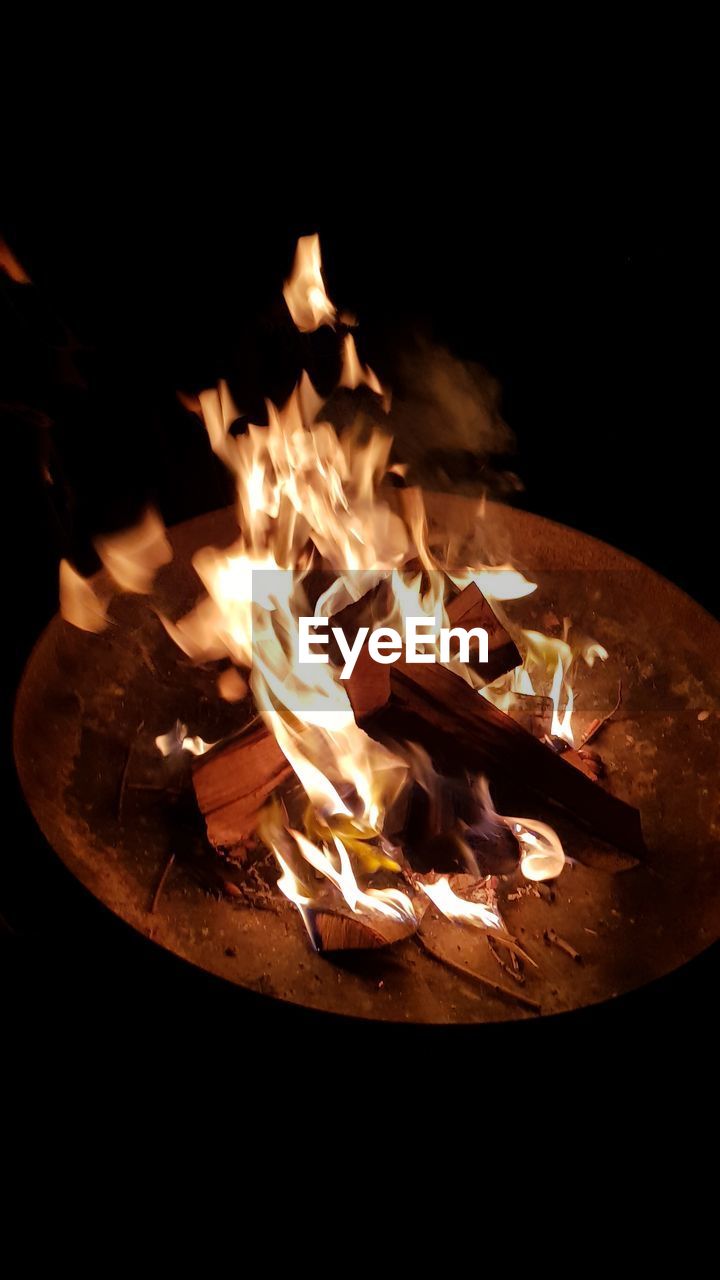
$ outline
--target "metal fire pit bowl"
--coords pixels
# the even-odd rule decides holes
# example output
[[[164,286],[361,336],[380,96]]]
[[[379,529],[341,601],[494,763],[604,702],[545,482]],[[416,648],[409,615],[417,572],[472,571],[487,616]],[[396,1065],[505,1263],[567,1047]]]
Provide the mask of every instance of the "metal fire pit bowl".
[[[23,676],[16,707],[15,754],[24,793],[41,830],[74,875],[115,913],[153,941],[217,976],[279,1000],[364,1019],[437,1024],[494,1022],[538,1015],[440,964],[410,939],[388,949],[329,958],[313,953],[299,914],[279,897],[265,910],[211,891],[201,869],[216,873],[223,863],[207,845],[188,790],[189,760],[163,761],[153,741],[179,718],[210,742],[228,731],[239,714],[215,695],[216,670],[194,668],[172,644],[146,599],[120,595],[110,610],[115,625],[101,635],[85,634],[55,617],[39,640]],[[710,945],[720,934],[720,823],[717,780],[720,757],[720,626],[681,591],[639,563],[585,535],[520,511],[490,504],[486,520],[496,541],[539,582],[538,592],[509,608],[524,625],[558,625],[566,614],[609,649],[611,658],[578,676],[576,729],[612,708],[622,678],[623,705],[595,743],[607,766],[607,786],[640,808],[649,851],[643,864],[635,864],[586,835],[573,821],[528,799],[522,812],[553,822],[572,860],[554,885],[535,896],[517,872],[500,883],[499,898],[506,923],[538,965],[518,990],[552,1014],[600,1002],[670,972]],[[174,562],[160,574],[154,599],[159,608],[177,618],[201,592],[189,558],[199,545],[229,545],[235,533],[232,512],[217,512],[173,529]],[[481,932],[436,918],[431,910],[421,926],[435,951],[509,987]],[[429,494],[429,521],[472,529],[478,519],[473,501]],[[580,960],[546,939],[548,932],[570,943]],[[153,899],[171,853],[176,855],[153,910]]]

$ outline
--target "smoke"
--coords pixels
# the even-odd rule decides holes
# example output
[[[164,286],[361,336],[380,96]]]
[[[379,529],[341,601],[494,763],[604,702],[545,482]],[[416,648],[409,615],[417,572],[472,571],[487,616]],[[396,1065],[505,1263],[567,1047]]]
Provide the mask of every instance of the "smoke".
[[[521,486],[517,476],[506,466],[514,450],[514,436],[501,414],[501,395],[499,383],[479,364],[460,360],[444,347],[434,345],[425,338],[416,338],[411,346],[399,354],[394,372],[394,393],[389,425],[395,437],[398,458],[410,465],[410,480],[426,487],[470,494],[486,493],[497,496],[518,490]]]

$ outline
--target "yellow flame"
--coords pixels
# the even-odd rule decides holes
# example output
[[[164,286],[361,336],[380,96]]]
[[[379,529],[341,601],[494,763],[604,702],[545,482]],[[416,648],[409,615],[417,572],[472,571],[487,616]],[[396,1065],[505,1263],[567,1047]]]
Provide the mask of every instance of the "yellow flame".
[[[510,601],[526,597],[537,589],[537,584],[530,581],[518,570],[507,564],[482,567],[477,569],[467,569],[463,574],[449,573],[451,580],[461,589],[474,582],[487,600]]]
[[[200,756],[206,753],[216,743],[207,743],[197,735],[188,735],[187,726],[179,721],[166,733],[155,737],[155,745],[164,757],[176,755],[183,751],[196,756]]]
[[[157,571],[172,559],[172,550],[168,541],[162,520],[156,511],[150,507],[144,514],[138,523],[131,528],[115,534],[96,538],[94,545],[103,564],[117,585],[125,591],[147,594],[151,589]]]
[[[562,872],[565,862],[565,854],[557,833],[546,824],[526,818],[503,817],[503,821],[514,834],[521,848],[521,870],[526,879],[533,881],[540,881],[556,878]]]
[[[98,633],[104,630],[108,624],[107,611],[108,598],[99,596],[91,582],[81,576],[70,564],[67,560],[63,558],[59,567],[59,593],[60,611],[63,618],[77,628],[91,632]]]
[[[183,619],[163,622],[174,639],[194,660],[229,659],[232,665],[219,680],[223,697],[241,696],[245,671],[258,710],[285,755],[308,799],[303,832],[292,826],[278,804],[267,807],[259,830],[281,867],[280,890],[300,909],[310,932],[311,908],[329,895],[356,913],[407,922],[417,920],[408,894],[359,882],[357,872],[398,872],[401,857],[385,838],[386,818],[407,780],[413,752],[376,743],[356,724],[347,692],[330,665],[299,663],[298,617],[308,615],[307,571],[318,568],[333,575],[313,607],[317,616],[328,616],[362,597],[386,575],[390,576],[389,624],[402,631],[406,616],[432,619],[436,635],[447,622],[445,597],[450,581],[461,587],[474,581],[490,602],[521,600],[536,587],[510,564],[476,565],[448,576],[431,547],[421,491],[403,490],[398,513],[379,487],[389,468],[391,440],[384,432],[352,430],[341,435],[321,417],[321,399],[305,374],[282,408],[267,404],[267,426],[250,425],[241,436],[230,433],[239,412],[225,383],[201,393],[197,402],[213,449],[235,477],[239,534],[232,548],[204,548],[192,561],[208,595]],[[567,686],[570,649],[565,643],[525,632],[526,663],[510,676],[511,686],[531,693],[540,677],[552,686],[557,732],[569,735],[572,701]],[[293,271],[283,290],[293,321],[306,333],[335,320],[335,309],[325,293],[318,236],[299,240]],[[533,875],[562,859],[562,848],[551,830],[529,820],[497,818],[510,826],[521,845],[523,862]],[[469,902],[456,896],[445,877],[422,889],[449,918],[496,930],[502,923],[491,902]],[[352,335],[344,335],[340,385],[352,389],[364,384],[383,396],[377,376],[360,362]],[[126,547],[104,549],[117,580],[143,582],[128,569]],[[157,740],[162,749],[191,749],[184,725]],[[467,679],[471,678],[457,658],[450,665]],[[416,556],[422,572],[403,567]]]
[[[322,275],[322,267],[319,236],[315,234],[302,237],[298,239],[292,272],[283,289],[283,295],[294,323],[301,332],[312,332],[324,324],[334,324],[336,312],[326,293]]]
[[[383,398],[386,394],[373,370],[368,366],[363,366],[358,357],[354,339],[349,332],[343,340],[343,350],[342,367],[339,386],[354,389],[361,385],[366,385],[377,394]]]
[[[502,927],[502,921],[497,912],[485,904],[464,899],[455,894],[446,877],[442,877],[432,883],[419,881],[420,886],[441,913],[451,920],[487,929],[498,929]]]

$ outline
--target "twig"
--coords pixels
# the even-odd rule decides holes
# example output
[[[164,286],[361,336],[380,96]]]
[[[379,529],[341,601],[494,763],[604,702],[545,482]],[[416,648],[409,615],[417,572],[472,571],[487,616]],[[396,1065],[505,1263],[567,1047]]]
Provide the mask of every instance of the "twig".
[[[493,957],[502,970],[508,974],[513,980],[522,985],[525,981],[525,977],[520,968],[517,958],[513,952],[510,952],[511,959],[510,962],[505,961],[498,950],[496,945],[491,935],[487,933],[486,938],[490,952]]]
[[[516,957],[527,962],[533,967],[537,969],[539,967],[535,960],[527,953],[514,936],[503,930],[495,929],[487,933],[488,938],[492,938],[495,943],[500,943],[506,947],[513,957]]]
[[[544,932],[544,937],[547,944],[553,944],[565,953],[574,961],[578,963],[582,962],[582,956],[571,944],[557,934],[554,929],[546,929]]]
[[[120,781],[118,794],[117,813],[118,822],[122,823],[123,815],[123,810],[127,779],[132,752],[132,744],[127,749]]]
[[[514,990],[492,980],[442,955],[429,945],[426,939],[418,932],[413,936],[417,944],[439,963],[444,965],[464,977],[476,982],[490,990],[495,994],[513,1001],[536,1013],[541,1013],[541,1005],[536,1001]]]
[[[130,764],[135,742],[133,742],[128,747],[119,786],[117,812],[118,821],[122,824],[124,802],[127,785],[127,781]],[[136,739],[140,735],[145,723],[144,718],[138,726],[136,732]]]
[[[615,715],[621,706],[622,700],[622,680],[618,680],[618,693],[616,703],[612,710],[603,717],[592,721],[579,745],[579,749],[581,749],[594,739],[602,729]]]
[[[171,852],[163,870],[154,893],[150,908],[150,914],[154,914],[156,910],[170,871],[175,861],[175,853]]]

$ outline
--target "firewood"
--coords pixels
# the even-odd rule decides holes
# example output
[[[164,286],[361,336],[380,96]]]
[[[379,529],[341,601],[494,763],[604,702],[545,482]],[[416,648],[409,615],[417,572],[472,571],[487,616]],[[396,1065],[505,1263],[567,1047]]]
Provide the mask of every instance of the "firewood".
[[[488,638],[488,662],[480,665],[477,660],[477,641],[471,641],[470,662],[488,684],[521,664],[521,656],[516,646],[475,583],[471,583],[446,601],[446,610],[450,626],[469,630],[480,627],[486,631]],[[389,616],[391,609],[391,584],[389,578],[382,581],[362,599],[347,606],[330,619],[330,627],[341,627],[348,641],[352,642],[359,626],[381,621]],[[340,652],[331,638],[328,649],[331,660],[341,666]],[[451,644],[451,656],[457,655],[459,642],[455,639]]]
[[[521,656],[514,643],[494,614],[476,584],[472,583],[445,603],[450,626],[466,628],[483,627],[488,633],[488,664],[478,668],[489,683],[517,667],[521,661]],[[361,652],[351,676],[345,684],[356,720],[361,723],[386,704],[390,696],[391,666],[374,663],[366,646]],[[347,624],[356,618],[360,621],[357,605],[353,604],[337,614],[334,623],[343,626],[348,642],[353,639],[352,627]],[[408,668],[399,659],[395,666],[410,670],[426,669],[425,663]]]
[[[361,656],[346,687],[357,720],[371,733],[418,742],[441,764],[483,772],[491,778],[514,778],[543,798],[563,806],[601,838],[637,857],[646,851],[638,811],[601,787],[586,771],[582,760],[567,761],[482,697],[459,676],[438,664],[408,664],[400,660],[391,665],[375,664],[366,653]],[[199,760],[193,777],[199,806],[206,817],[209,838],[216,847],[237,844],[254,829],[261,806],[274,789],[291,774],[291,768],[272,735],[263,725]],[[466,624],[469,617],[485,616],[482,595],[473,583],[450,602],[448,613],[453,624]],[[506,639],[500,647],[510,656]]]
[[[220,747],[198,758],[193,773],[193,781],[198,805],[206,820],[208,837],[215,847],[232,847],[249,835],[255,828],[260,810],[272,791],[292,773],[291,767],[273,736],[264,724],[259,724],[248,733],[236,737],[224,748]]]
[[[445,605],[451,627],[462,627],[468,630],[477,627],[484,628],[488,636],[488,663],[476,666],[488,684],[520,664],[521,656],[516,646],[475,583],[473,581]],[[451,655],[455,651],[451,645]]]
[[[639,812],[575,768],[482,697],[454,673],[438,664],[412,665],[397,663],[388,669],[388,702],[371,716],[364,727],[385,736],[420,742],[432,757],[446,765],[483,772],[491,778],[514,779],[543,798],[561,805],[593,830],[598,837],[637,857],[645,852]]]
[[[312,912],[312,926],[316,948],[323,953],[352,950],[378,949],[395,943],[414,934],[418,925],[413,922],[401,922],[383,918],[374,918],[370,920],[345,912],[323,909]]]
[[[256,722],[252,731],[243,732],[198,758],[194,765],[193,779],[198,806],[206,819],[208,837],[214,846],[227,849],[239,844],[255,830],[260,810],[272,791],[291,775],[292,770],[274,737],[264,724]],[[487,605],[474,583],[449,602],[448,615],[452,625],[483,625],[488,632],[490,653],[493,658],[493,678],[518,663],[519,655],[514,645]],[[390,692],[388,667],[375,663],[365,647],[358,659],[351,678],[346,685],[356,719],[361,724],[387,703]],[[389,583],[383,581],[370,598],[350,606],[336,616],[351,640],[353,632],[351,622],[359,626],[365,609],[381,618],[388,605],[380,593],[389,591]]]

